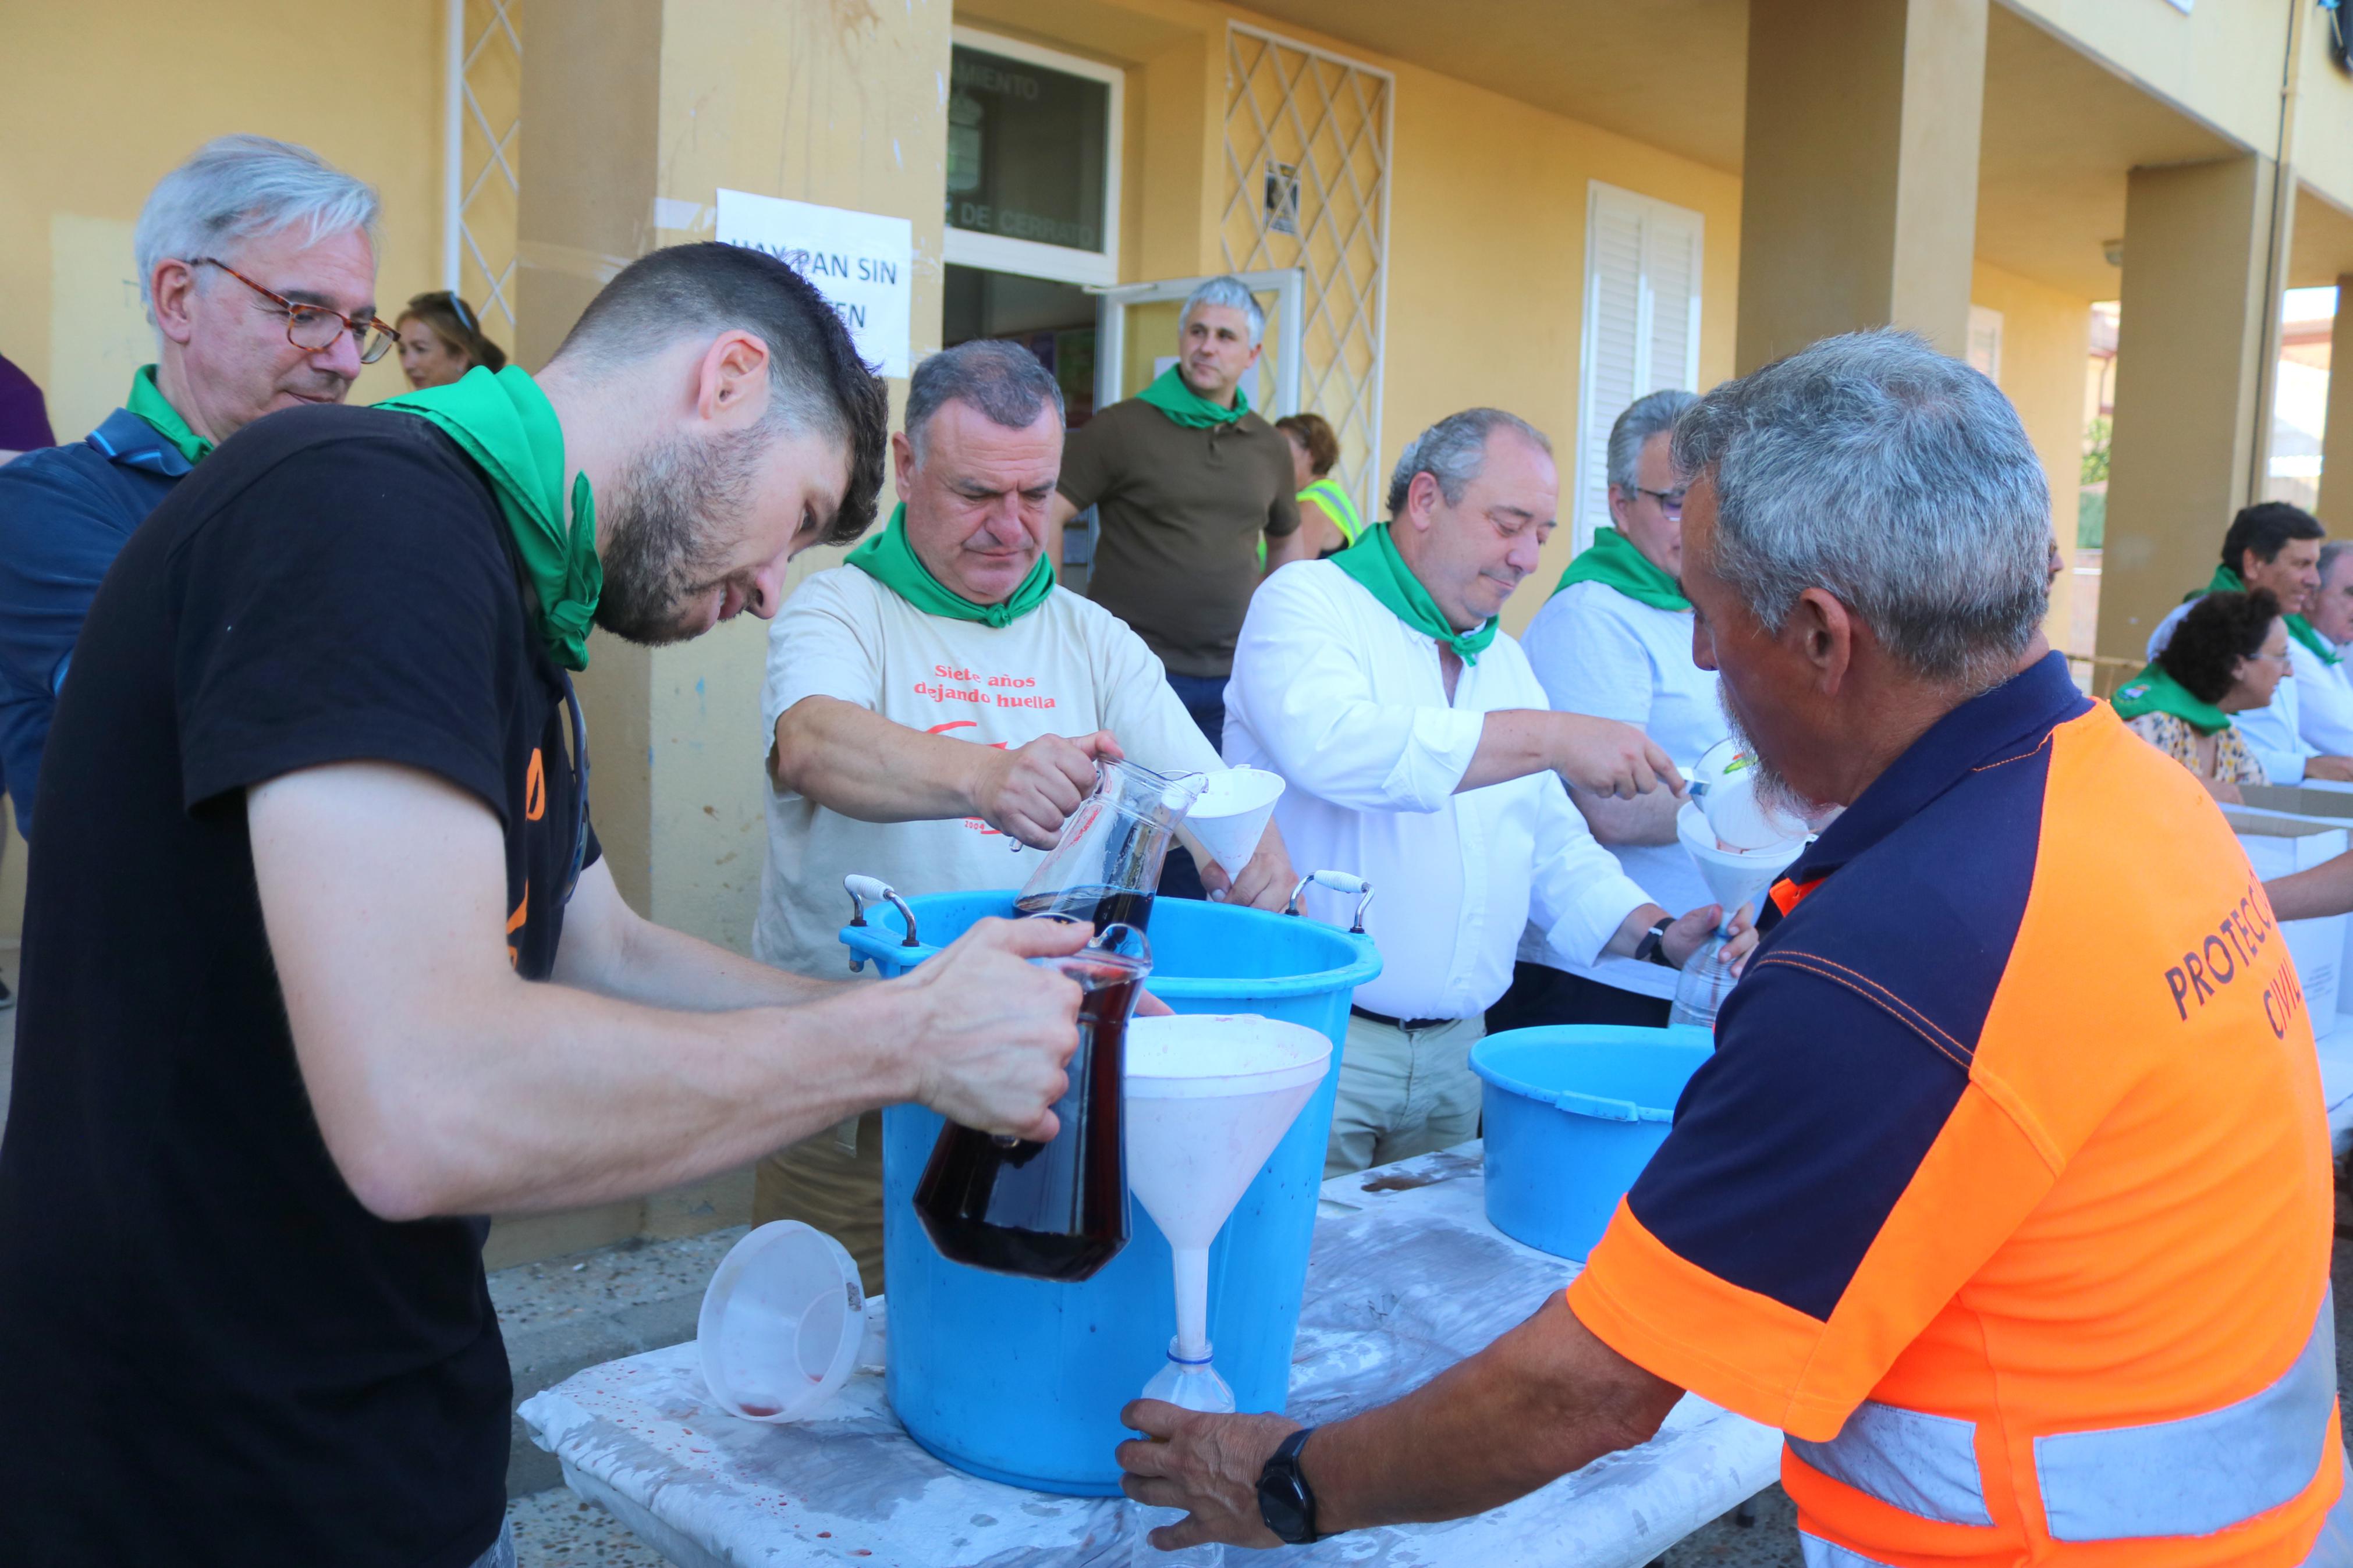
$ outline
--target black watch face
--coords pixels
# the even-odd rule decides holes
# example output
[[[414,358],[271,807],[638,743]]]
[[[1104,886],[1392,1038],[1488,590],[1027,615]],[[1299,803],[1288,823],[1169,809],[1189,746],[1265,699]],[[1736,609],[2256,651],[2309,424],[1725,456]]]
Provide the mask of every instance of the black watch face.
[[[1263,1521],[1276,1536],[1286,1542],[1304,1542],[1308,1534],[1306,1506],[1296,1475],[1282,1474],[1262,1479],[1259,1487],[1259,1497]]]

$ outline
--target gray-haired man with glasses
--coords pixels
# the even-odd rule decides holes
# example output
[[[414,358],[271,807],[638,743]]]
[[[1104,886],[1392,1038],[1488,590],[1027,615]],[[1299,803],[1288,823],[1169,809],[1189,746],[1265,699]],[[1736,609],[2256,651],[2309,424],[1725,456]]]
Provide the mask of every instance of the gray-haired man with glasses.
[[[127,401],[82,441],[28,454],[0,469],[0,767],[11,783],[19,829],[31,836],[37,774],[55,707],[89,604],[119,550],[146,516],[214,447],[261,415],[310,404],[342,403],[358,373],[397,342],[395,329],[376,317],[375,301],[376,192],[301,147],[255,135],[215,139],[159,183],[141,213],[133,251],[158,342],[158,361],[136,372]]]

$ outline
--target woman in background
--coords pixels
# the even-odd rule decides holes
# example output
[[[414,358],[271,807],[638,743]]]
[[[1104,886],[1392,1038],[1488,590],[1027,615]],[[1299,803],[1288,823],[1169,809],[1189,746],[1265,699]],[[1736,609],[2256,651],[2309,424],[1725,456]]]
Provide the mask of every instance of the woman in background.
[[[2266,774],[2232,722],[2230,714],[2267,706],[2289,667],[2288,631],[2274,595],[2265,589],[2243,593],[2217,592],[2198,600],[2152,664],[2117,690],[2112,705],[2137,734],[2187,766],[2219,801],[2242,802],[2239,785],[2267,784]]]
[[[498,371],[506,365],[506,353],[481,332],[476,313],[452,290],[422,293],[412,298],[396,321],[402,368],[416,390],[454,383],[477,365]]]
[[[1352,498],[1338,482],[1329,477],[1342,452],[1335,434],[1326,420],[1312,412],[1288,416],[1275,422],[1289,442],[1293,457],[1295,485],[1307,559],[1323,559],[1355,542],[1364,528],[1363,520]]]

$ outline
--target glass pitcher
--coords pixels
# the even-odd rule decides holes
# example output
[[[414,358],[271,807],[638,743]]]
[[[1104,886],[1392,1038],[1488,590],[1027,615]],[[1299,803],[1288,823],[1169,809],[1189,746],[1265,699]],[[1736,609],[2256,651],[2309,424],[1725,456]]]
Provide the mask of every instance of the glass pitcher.
[[[1144,931],[1174,832],[1207,785],[1207,775],[1196,773],[1167,776],[1126,761],[1098,761],[1096,789],[1066,820],[1056,845],[1026,884],[1015,906],[1017,915],[1058,914],[1091,922],[1100,931],[1120,923]]]
[[[937,1250],[951,1262],[1053,1282],[1089,1279],[1124,1247],[1129,1236],[1123,1109],[1124,1037],[1151,964],[1149,943],[1139,931],[1114,924],[1074,954],[1030,961],[1076,980],[1083,994],[1077,1022],[1080,1044],[1069,1065],[1069,1086],[1053,1108],[1060,1124],[1055,1137],[1042,1143],[991,1135],[951,1122],[943,1127],[914,1194],[916,1214]]]

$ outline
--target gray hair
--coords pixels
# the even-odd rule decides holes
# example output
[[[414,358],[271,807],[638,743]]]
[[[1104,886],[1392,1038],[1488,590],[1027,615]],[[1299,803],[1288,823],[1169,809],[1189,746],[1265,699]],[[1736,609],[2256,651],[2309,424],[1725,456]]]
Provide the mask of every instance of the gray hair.
[[[1245,283],[1232,275],[1224,275],[1204,281],[1187,297],[1180,312],[1180,327],[1190,320],[1196,309],[1203,304],[1240,310],[1247,319],[1249,342],[1254,347],[1261,343],[1265,327],[1265,312]]]
[[[361,230],[375,248],[381,205],[375,188],[337,170],[305,147],[259,135],[235,134],[215,138],[158,182],[142,208],[134,230],[134,252],[149,321],[155,325],[152,289],[155,268],[164,259],[190,260],[216,254],[248,240],[302,226],[308,245],[345,230]]]
[[[1451,415],[1424,430],[1406,447],[1393,470],[1387,496],[1387,510],[1391,519],[1402,515],[1414,479],[1424,472],[1432,476],[1449,504],[1459,502],[1467,485],[1482,472],[1489,438],[1499,430],[1513,430],[1549,456],[1553,449],[1547,437],[1525,421],[1501,409],[1476,407]]]
[[[1050,405],[1060,423],[1066,414],[1060,385],[1032,353],[1017,343],[999,340],[974,340],[929,356],[919,364],[911,378],[902,426],[919,462],[922,458],[924,430],[934,415],[950,401],[962,401],[1001,427],[1016,430],[1028,429]]]
[[[2052,525],[2048,488],[2041,463],[2012,406],[1989,379],[1908,332],[1886,330],[1834,336],[1711,392],[1676,423],[1672,455],[1682,477],[1710,479],[1717,505],[1713,566],[1768,631],[1777,631],[1805,588],[1826,588],[1866,623],[1892,654],[1926,679],[1987,689],[2008,675],[2046,615]]]
[[[1679,388],[1657,390],[1633,401],[1619,416],[1612,426],[1607,445],[1607,481],[1631,495],[1637,486],[1640,453],[1652,437],[1671,429],[1682,413],[1700,401],[1695,394]]]
[[[2353,550],[2353,541],[2333,540],[2323,544],[2318,556],[2316,570],[2322,582],[2326,584],[2333,564]]]

